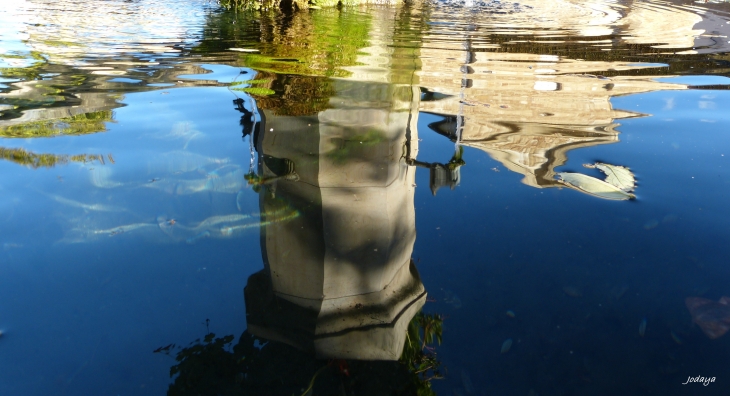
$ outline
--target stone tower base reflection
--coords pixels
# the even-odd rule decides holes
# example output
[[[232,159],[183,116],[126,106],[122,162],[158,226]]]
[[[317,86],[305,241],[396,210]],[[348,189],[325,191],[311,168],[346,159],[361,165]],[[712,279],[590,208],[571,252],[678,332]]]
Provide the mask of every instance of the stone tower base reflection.
[[[332,306],[328,313],[299,305],[277,296],[272,289],[268,272],[264,270],[250,276],[244,292],[247,312],[248,332],[260,337],[283,342],[314,354],[320,358],[331,358],[369,360],[399,360],[404,345],[408,323],[425,303],[426,294],[414,265],[411,261],[402,267],[394,280],[383,291],[362,296],[341,298],[322,303]]]

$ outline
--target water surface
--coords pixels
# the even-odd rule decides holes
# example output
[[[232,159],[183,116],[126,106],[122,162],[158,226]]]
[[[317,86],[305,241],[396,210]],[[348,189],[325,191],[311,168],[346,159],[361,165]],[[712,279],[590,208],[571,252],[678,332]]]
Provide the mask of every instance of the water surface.
[[[450,2],[301,11],[293,14],[231,12],[205,1],[162,2],[16,2],[0,18],[0,244],[0,394],[303,394],[311,383],[315,394],[435,393],[442,395],[726,394],[730,335],[711,339],[689,314],[687,297],[710,299],[709,320],[721,328],[730,325],[723,296],[730,296],[725,198],[730,195],[730,104],[729,8],[722,2],[607,1]],[[607,200],[594,190],[561,182],[577,172],[605,184],[606,176],[595,163],[626,167],[637,183],[623,200]],[[708,386],[686,382],[689,376],[716,377]],[[415,342],[426,327],[442,341]]]

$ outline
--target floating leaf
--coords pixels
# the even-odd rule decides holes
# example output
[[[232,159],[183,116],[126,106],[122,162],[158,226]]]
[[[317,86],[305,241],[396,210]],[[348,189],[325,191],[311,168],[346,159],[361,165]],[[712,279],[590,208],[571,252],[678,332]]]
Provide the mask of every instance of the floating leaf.
[[[593,177],[578,173],[568,173],[565,172],[557,174],[560,182],[570,187],[572,187],[587,193],[601,198],[613,200],[624,200],[635,199],[634,195],[624,191],[620,188],[606,182]]]

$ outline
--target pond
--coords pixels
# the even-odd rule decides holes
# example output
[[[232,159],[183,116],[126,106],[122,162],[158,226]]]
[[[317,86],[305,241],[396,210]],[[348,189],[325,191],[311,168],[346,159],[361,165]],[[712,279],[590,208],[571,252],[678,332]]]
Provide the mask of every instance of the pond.
[[[312,9],[291,12],[228,10],[213,1],[24,1],[5,5],[0,24],[0,395],[188,395],[208,394],[337,395],[726,395],[730,384],[730,227],[730,5],[724,2],[601,0],[434,2]]]

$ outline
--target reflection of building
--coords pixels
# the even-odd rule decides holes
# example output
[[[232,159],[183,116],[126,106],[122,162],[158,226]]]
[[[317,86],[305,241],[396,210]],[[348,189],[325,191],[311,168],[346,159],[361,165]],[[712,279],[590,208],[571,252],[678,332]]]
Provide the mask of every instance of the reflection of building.
[[[461,50],[422,49],[423,68],[419,75],[421,84],[431,90],[452,96],[440,100],[421,102],[420,110],[443,115],[460,115],[460,143],[484,150],[509,169],[524,175],[523,183],[537,187],[556,186],[553,169],[565,162],[567,151],[576,148],[618,142],[614,120],[639,115],[634,113],[613,109],[609,99],[613,96],[665,89],[685,89],[683,85],[658,83],[648,78],[628,77],[606,77],[590,74],[605,70],[626,70],[642,66],[623,63],[576,61],[556,56],[465,51]],[[451,117],[432,128],[456,141],[458,117]]]
[[[662,0],[628,0],[622,1],[608,0],[522,0],[517,7],[499,2],[487,2],[477,20],[482,34],[529,35],[560,40],[566,36],[593,38],[613,36],[610,40],[603,40],[602,44],[611,46],[619,42],[682,50],[684,54],[708,52],[727,52],[730,44],[725,40],[711,40],[717,38],[727,37],[730,30],[726,11],[719,5],[720,12],[713,12],[709,4],[694,4],[688,5]],[[442,13],[434,13],[435,19],[454,19],[448,15],[459,11],[449,7]],[[585,41],[588,46],[602,43]],[[482,48],[494,48],[489,44],[482,44]]]
[[[575,148],[618,142],[615,120],[639,115],[634,113],[613,109],[610,99],[615,96],[660,90],[687,89],[683,85],[659,83],[648,77],[627,76],[628,72],[657,65],[621,61],[579,60],[559,56],[548,45],[551,36],[559,43],[567,43],[572,35],[586,37],[583,44],[591,48],[584,54],[599,53],[603,45],[616,52],[615,45],[639,45],[645,48],[677,48],[687,53],[695,53],[694,46],[705,45],[698,52],[723,49],[725,41],[710,40],[728,29],[727,18],[697,8],[657,2],[633,2],[628,6],[615,2],[564,0],[553,2],[526,0],[515,13],[484,12],[472,25],[464,24],[461,43],[450,24],[434,24],[434,29],[444,26],[452,41],[439,40],[419,51],[422,66],[418,76],[421,86],[431,91],[450,96],[440,100],[420,102],[420,110],[446,116],[445,120],[429,126],[438,132],[462,143],[485,151],[509,169],[524,175],[523,183],[537,187],[556,186],[553,169],[566,161],[568,151]],[[491,35],[515,40],[500,44],[490,42]],[[436,12],[431,17],[436,21],[453,18],[448,14]],[[512,52],[511,46],[524,47],[526,53]],[[609,72],[622,75],[607,78],[599,74]],[[601,36],[612,37],[612,40],[589,39]],[[440,37],[438,32],[431,31],[432,37]],[[540,49],[552,52],[540,55]],[[590,59],[605,59],[599,55]]]

